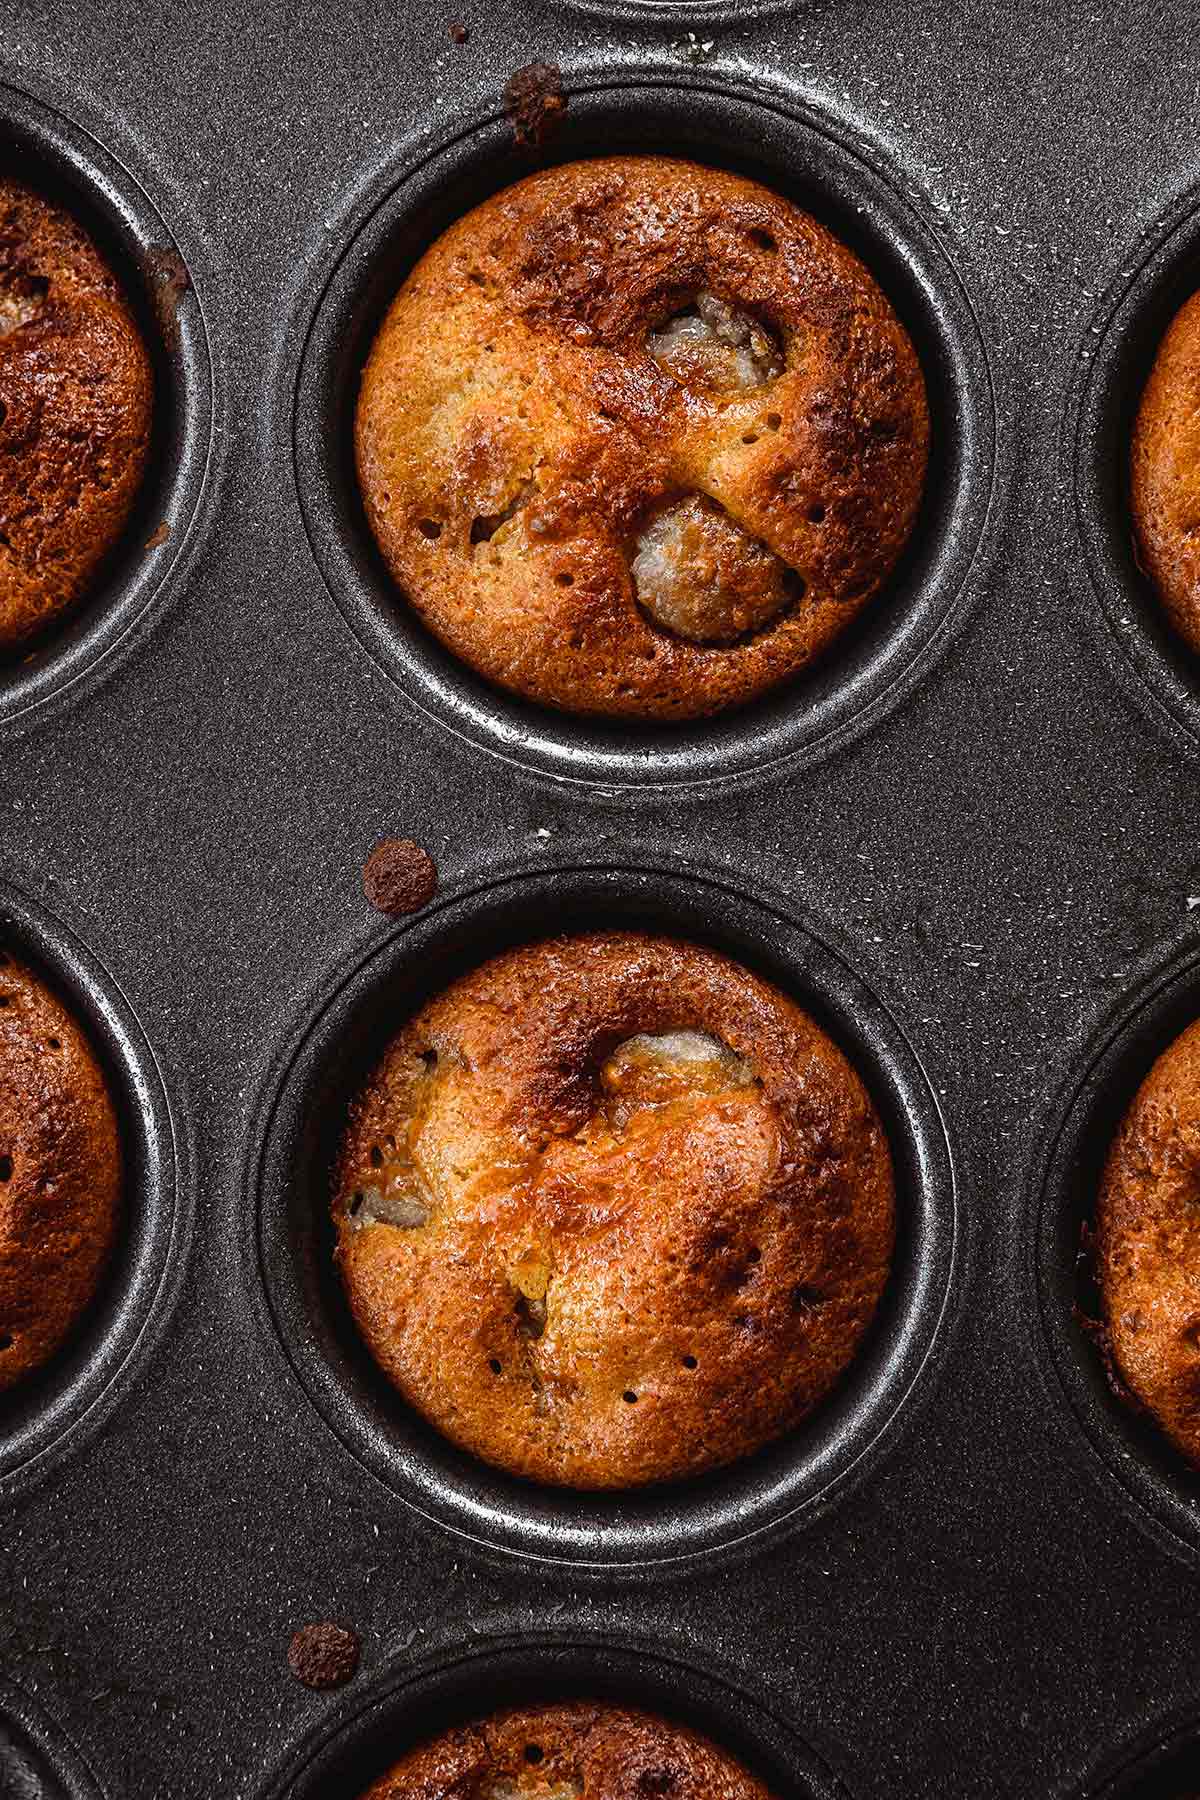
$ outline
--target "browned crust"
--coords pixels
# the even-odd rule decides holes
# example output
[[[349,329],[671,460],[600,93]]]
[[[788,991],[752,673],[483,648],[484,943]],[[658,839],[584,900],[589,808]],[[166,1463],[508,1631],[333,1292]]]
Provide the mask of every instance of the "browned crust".
[[[361,1800],[488,1800],[496,1784],[513,1784],[523,1800],[555,1800],[574,1792],[580,1800],[744,1800],[772,1800],[768,1789],[731,1757],[698,1733],[640,1710],[584,1701],[501,1712],[480,1722],[452,1729],[407,1754],[363,1795]],[[542,1754],[532,1763],[527,1753],[531,1746]]]
[[[86,233],[71,216],[12,180],[0,178],[0,655],[22,648],[82,598],[123,529],[143,474],[151,430],[152,372],[137,326],[116,281]]]
[[[1173,626],[1192,648],[1200,651],[1200,297],[1197,293],[1180,309],[1164,336],[1141,399],[1131,447],[1131,497],[1137,544],[1143,565],[1152,580]]]
[[[341,1271],[356,1323],[383,1370],[413,1405],[453,1440],[486,1460],[533,1479],[589,1488],[621,1487],[685,1476],[730,1462],[793,1427],[826,1397],[853,1356],[886,1284],[894,1237],[894,1188],[887,1139],[864,1087],[840,1051],[792,1001],[733,961],[695,945],[628,931],[561,938],[503,953],[427,1004],[393,1041],[353,1111],[333,1199]],[[615,1122],[603,1109],[597,1071],[616,1046],[634,1034],[695,1030],[721,1039],[753,1068],[755,1085],[684,1097]],[[410,1151],[435,1202],[430,1220],[416,1229],[352,1222],[353,1201]],[[544,1330],[532,1336],[524,1293],[538,1290],[538,1271],[547,1272]]]
[[[116,1119],[102,1073],[80,1027],[38,976],[0,949],[0,1390],[9,1388],[45,1363],[61,1345],[94,1295],[114,1240],[120,1199],[121,1165]]]
[[[1096,1268],[1103,1304],[1109,1352],[1123,1381],[1188,1460],[1200,1467],[1200,1020],[1185,1030],[1155,1063],[1128,1109],[1109,1153],[1102,1185],[1097,1219]]]
[[[576,712],[666,719],[702,716],[745,701],[798,672],[843,630],[885,583],[914,524],[926,471],[929,428],[924,382],[913,347],[886,299],[859,260],[803,211],[752,181],[667,158],[631,157],[572,164],[530,176],[452,226],[410,274],[387,315],[365,367],[356,425],[358,470],[368,518],[394,578],[434,634],[488,679],[535,700]],[[629,560],[635,536],[654,507],[690,492],[707,494],[802,577],[804,595],[769,627],[731,647],[699,646],[653,626],[635,603]],[[646,333],[705,289],[765,322],[783,344],[788,368],[768,385],[730,396],[674,380],[645,349]],[[500,515],[531,476],[539,490],[500,543],[471,544],[473,521]]]

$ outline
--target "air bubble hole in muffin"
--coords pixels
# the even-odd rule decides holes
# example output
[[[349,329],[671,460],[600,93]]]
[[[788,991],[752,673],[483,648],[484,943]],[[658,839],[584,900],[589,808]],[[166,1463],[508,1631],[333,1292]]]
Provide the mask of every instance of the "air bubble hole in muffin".
[[[503,528],[527,507],[537,490],[536,482],[530,479],[523,482],[510,502],[494,515],[477,515],[473,520],[470,531],[470,543],[474,546],[491,542]]]

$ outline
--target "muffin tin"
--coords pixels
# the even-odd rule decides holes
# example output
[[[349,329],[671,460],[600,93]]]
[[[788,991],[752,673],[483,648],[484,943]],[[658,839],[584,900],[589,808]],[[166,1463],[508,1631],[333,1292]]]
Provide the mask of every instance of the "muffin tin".
[[[6,162],[70,195],[134,292],[160,373],[158,469],[121,557],[71,629],[0,678],[0,928],[73,1002],[107,1063],[130,1152],[129,1230],[102,1304],[56,1369],[0,1414],[0,1792],[38,1800],[344,1800],[418,1734],[515,1697],[608,1694],[697,1721],[769,1778],[781,1800],[1147,1799],[1200,1789],[1200,1481],[1111,1396],[1082,1318],[1094,1303],[1079,1241],[1108,1134],[1155,1053],[1200,1007],[1200,669],[1166,637],[1132,556],[1122,459],[1137,387],[1172,308],[1200,281],[1200,179],[1189,144],[1200,58],[1183,0],[943,9],[860,0],[495,2],[477,12],[413,1],[360,22],[322,0],[291,12],[67,6],[16,9],[0,55],[0,142]],[[472,681],[392,603],[358,506],[347,448],[356,363],[400,274],[443,224],[538,161],[513,147],[501,95],[516,66],[560,62],[570,105],[542,160],[622,149],[673,151],[756,175],[809,207],[864,256],[912,331],[931,387],[936,449],[922,521],[890,591],[841,649],[770,703],[674,733],[605,729],[523,707]],[[895,1281],[852,1380],[804,1432],[718,1478],[633,1497],[546,1495],[457,1457],[383,1389],[349,1330],[329,1268],[323,1178],[339,1103],[399,1008],[513,938],[617,919],[681,930],[733,951],[808,1004],[865,1075],[897,1151],[901,1230]],[[436,899],[411,921],[386,921],[364,903],[360,867],[380,837],[422,842],[442,871]],[[287,1671],[290,1633],[322,1618],[353,1626],[364,1642],[359,1674],[338,1694],[308,1692]]]
[[[362,202],[332,235],[350,240],[333,268],[307,331],[294,403],[296,484],[312,547],[332,594],[361,642],[410,700],[464,738],[525,768],[587,784],[655,787],[729,780],[825,753],[898,701],[948,640],[985,529],[994,478],[994,412],[987,358],[969,300],[917,204],[903,197],[883,158],[791,96],[755,93],[713,75],[703,80],[648,73],[619,80],[596,76],[573,83],[569,111],[541,160],[655,151],[667,141],[682,155],[710,159],[796,197],[864,257],[894,303],[920,354],[929,392],[933,446],[922,519],[892,584],[887,616],[872,607],[805,679],[803,706],[780,691],[707,723],[640,728],[554,714],[491,688],[441,647],[415,618],[397,614],[392,580],[369,532],[354,473],[352,436],[358,374],[385,311],[408,267],[432,237],[516,176],[504,153],[513,133],[502,108],[491,107],[403,174],[390,165],[373,184],[366,221],[355,229]]]

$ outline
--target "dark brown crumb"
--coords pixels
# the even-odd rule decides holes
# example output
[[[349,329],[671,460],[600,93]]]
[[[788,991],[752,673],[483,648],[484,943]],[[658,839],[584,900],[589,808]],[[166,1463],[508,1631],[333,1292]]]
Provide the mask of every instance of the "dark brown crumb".
[[[351,1630],[331,1622],[320,1622],[308,1625],[296,1631],[291,1639],[288,1650],[288,1664],[295,1678],[308,1687],[320,1690],[342,1686],[354,1676],[359,1664],[361,1645],[357,1634]]]
[[[410,839],[385,839],[378,844],[366,862],[363,872],[363,888],[369,903],[382,912],[395,915],[416,912],[427,904],[436,890],[438,877],[436,866],[426,850]]]
[[[1140,543],[1136,533],[1130,533],[1130,545],[1133,559],[1136,567],[1143,578],[1149,581],[1153,579],[1143,557]]]
[[[1112,1351],[1110,1333],[1104,1320],[1092,1317],[1085,1313],[1079,1305],[1075,1304],[1072,1309],[1075,1322],[1092,1343],[1101,1359],[1108,1387],[1116,1400],[1131,1412],[1140,1413],[1145,1410],[1140,1400],[1126,1384],[1117,1369]]]
[[[146,550],[151,550],[166,542],[170,535],[171,527],[167,521],[162,521],[147,540],[144,546]]]
[[[154,299],[163,331],[169,341],[173,341],[177,331],[178,304],[191,287],[191,279],[186,266],[176,250],[169,246],[155,246],[148,251],[147,258],[154,283]]]
[[[567,99],[563,90],[561,71],[557,66],[544,63],[531,63],[515,71],[507,84],[504,96],[505,106],[512,123],[516,145],[536,149],[559,123],[567,105]]]
[[[449,34],[452,41],[459,45],[465,44],[469,38],[469,28],[464,22],[453,22],[449,27]]]

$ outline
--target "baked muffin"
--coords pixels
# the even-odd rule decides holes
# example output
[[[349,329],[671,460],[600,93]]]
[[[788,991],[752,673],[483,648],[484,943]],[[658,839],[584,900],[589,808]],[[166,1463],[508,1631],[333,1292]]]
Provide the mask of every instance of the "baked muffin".
[[[1107,1345],[1118,1375],[1186,1458],[1200,1465],[1200,1024],[1186,1029],[1154,1064],[1125,1115],[1108,1157],[1097,1218],[1096,1264],[1104,1311]]]
[[[47,1362],[65,1340],[94,1295],[114,1241],[121,1185],[121,1163],[115,1114],[101,1071],[80,1027],[40,977],[0,949],[0,1389],[10,1388]]]
[[[361,1800],[444,1800],[469,1795],[476,1800],[623,1800],[643,1796],[667,1796],[669,1800],[770,1800],[769,1791],[731,1757],[694,1731],[639,1710],[586,1701],[504,1711],[475,1724],[454,1728],[409,1753],[363,1795]]]
[[[458,1445],[520,1476],[582,1488],[618,1488],[684,1477],[731,1462],[795,1426],[831,1392],[873,1316],[887,1278],[895,1227],[889,1147],[868,1095],[843,1055],[794,1002],[742,967],[705,947],[635,932],[603,932],[538,943],[500,954],[427,1003],[393,1040],[353,1109],[335,1188],[338,1259],[353,1316],[374,1358],[407,1400]]]
[[[1162,341],[1140,402],[1131,450],[1131,500],[1139,558],[1155,586],[1172,625],[1193,649],[1200,650],[1200,555],[1195,528],[1200,516],[1200,294],[1194,295],[1178,312]]]
[[[569,164],[532,175],[469,213],[438,240],[405,281],[376,338],[363,377],[356,418],[357,469],[368,519],[391,573],[422,620],[449,649],[489,680],[537,702],[578,713],[665,721],[709,715],[763,693],[810,663],[880,591],[913,528],[925,476],[929,428],[923,377],[911,343],[889,304],[859,259],[794,204],[741,177],[659,157],[619,157]]]
[[[137,325],[114,276],[83,229],[67,212],[9,178],[0,178],[0,658],[20,652],[84,596],[123,530],[143,474],[151,431],[152,371]]]

